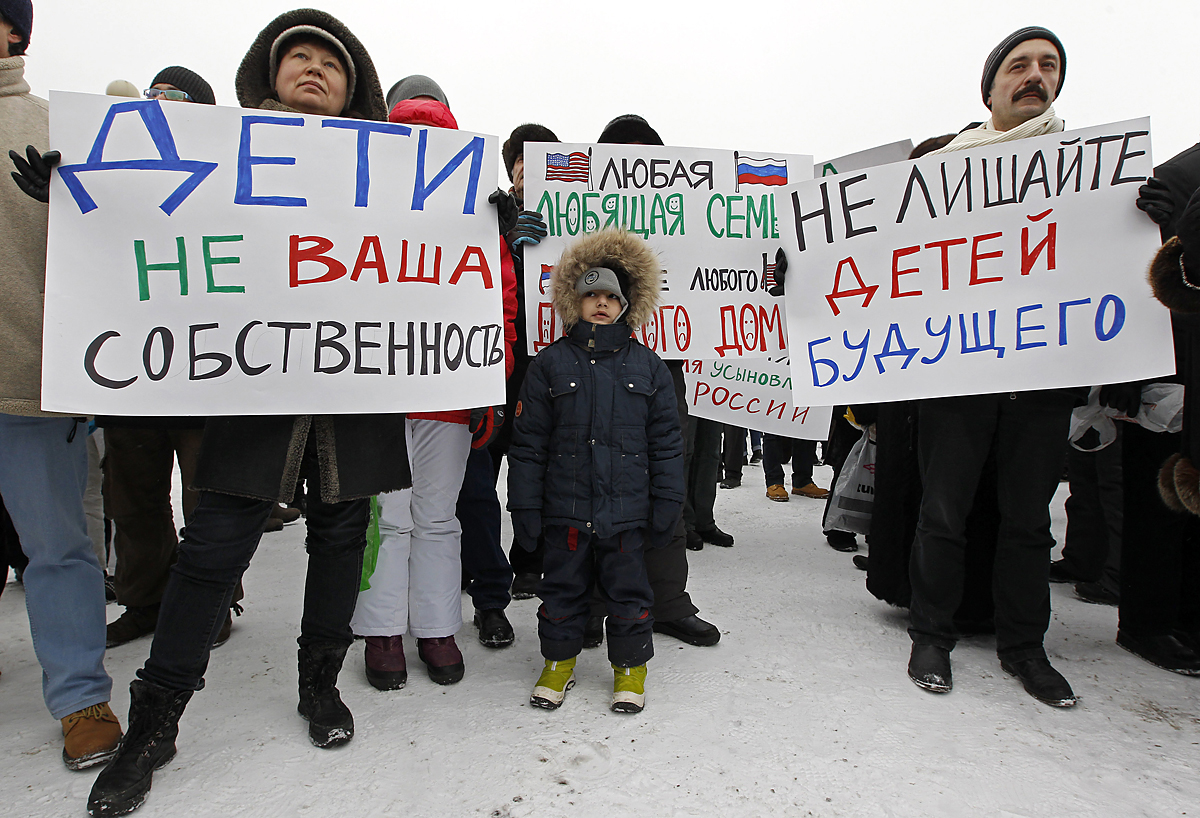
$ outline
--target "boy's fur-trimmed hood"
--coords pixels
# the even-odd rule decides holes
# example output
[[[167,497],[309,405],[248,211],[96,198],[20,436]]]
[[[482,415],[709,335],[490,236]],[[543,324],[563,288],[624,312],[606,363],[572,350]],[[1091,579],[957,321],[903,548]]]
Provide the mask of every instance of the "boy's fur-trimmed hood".
[[[580,321],[580,296],[574,291],[579,278],[591,267],[618,267],[628,275],[630,291],[625,294],[629,301],[629,307],[622,320],[634,329],[642,327],[658,309],[661,286],[661,265],[655,253],[646,242],[631,232],[617,228],[609,228],[577,238],[563,252],[552,275],[552,304],[563,320],[564,329],[569,330]]]
[[[1183,313],[1200,313],[1200,290],[1194,289],[1185,284],[1180,264],[1183,253],[1183,246],[1178,237],[1172,237],[1160,249],[1149,267],[1148,278],[1155,296],[1162,304],[1174,312]]]

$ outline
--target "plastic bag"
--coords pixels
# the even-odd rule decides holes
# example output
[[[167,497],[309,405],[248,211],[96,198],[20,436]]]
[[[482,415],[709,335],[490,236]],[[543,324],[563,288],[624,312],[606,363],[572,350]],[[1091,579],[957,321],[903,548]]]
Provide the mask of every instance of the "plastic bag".
[[[1151,383],[1142,388],[1141,407],[1136,418],[1130,418],[1121,411],[1099,405],[1100,386],[1092,387],[1089,393],[1088,404],[1073,410],[1070,427],[1069,438],[1072,446],[1080,451],[1098,451],[1110,445],[1116,438],[1115,420],[1134,422],[1152,432],[1178,432],[1182,429],[1183,417],[1184,385],[1175,383]],[[1079,442],[1086,432],[1094,427],[1099,436],[1099,446],[1080,446]]]
[[[874,501],[874,481],[876,445],[868,426],[847,456],[835,486],[833,496],[828,506],[823,526],[824,531],[835,530],[863,534],[869,533]]]

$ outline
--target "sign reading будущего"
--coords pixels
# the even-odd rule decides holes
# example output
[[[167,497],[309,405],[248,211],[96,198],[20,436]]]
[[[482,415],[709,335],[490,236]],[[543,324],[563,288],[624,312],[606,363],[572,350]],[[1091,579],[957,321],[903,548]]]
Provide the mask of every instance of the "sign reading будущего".
[[[551,271],[571,239],[607,227],[622,227],[644,236],[664,266],[661,308],[646,326],[634,329],[637,338],[665,359],[719,358],[776,354],[787,347],[782,304],[765,292],[772,285],[776,250],[781,246],[779,227],[785,214],[778,213],[775,192],[791,190],[798,181],[812,178],[812,157],[789,154],[635,145],[600,144],[526,143],[524,147],[525,208],[541,212],[550,233],[538,246],[525,248],[525,303],[530,352],[536,352],[562,335],[563,329],[551,305],[549,282]]]
[[[365,413],[452,409],[500,403],[505,396],[501,264],[495,209],[486,201],[497,163],[496,138],[443,129],[295,114],[54,92],[51,97],[51,143],[63,156],[52,183],[43,360],[43,406],[48,410],[83,414],[178,415]]]
[[[884,401],[1123,382],[1173,373],[1174,365],[1169,315],[1151,295],[1144,273],[1159,244],[1158,228],[1133,205],[1139,184],[1152,171],[1148,118],[941,154],[811,181],[776,202],[789,261],[786,292],[795,403],[820,405]]]

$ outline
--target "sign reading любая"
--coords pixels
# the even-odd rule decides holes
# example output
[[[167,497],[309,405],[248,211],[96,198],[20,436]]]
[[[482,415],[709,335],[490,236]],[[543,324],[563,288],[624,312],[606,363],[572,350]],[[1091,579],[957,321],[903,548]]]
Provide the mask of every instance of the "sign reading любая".
[[[783,213],[777,212],[779,191],[791,191],[797,182],[812,178],[812,156],[776,153],[614,144],[525,143],[525,208],[541,212],[550,233],[538,246],[525,248],[525,312],[530,351],[535,353],[564,334],[550,301],[550,272],[571,240],[606,227],[624,228],[643,236],[655,250],[663,266],[662,306],[646,326],[634,329],[636,337],[666,360],[774,355],[787,348],[783,305],[765,292],[772,284]]]
[[[1139,184],[1152,172],[1148,118],[925,157],[810,181],[777,202],[789,263],[786,294],[794,399],[797,405],[848,404],[1126,382],[1175,372],[1169,313],[1152,295],[1144,274],[1159,245],[1159,229],[1134,205]]]
[[[52,92],[51,143],[63,156],[52,181],[43,360],[43,407],[76,414],[183,415],[367,413],[464,408],[503,402],[504,387],[501,262],[495,210],[487,201],[497,162],[496,139],[459,131],[277,112]]]

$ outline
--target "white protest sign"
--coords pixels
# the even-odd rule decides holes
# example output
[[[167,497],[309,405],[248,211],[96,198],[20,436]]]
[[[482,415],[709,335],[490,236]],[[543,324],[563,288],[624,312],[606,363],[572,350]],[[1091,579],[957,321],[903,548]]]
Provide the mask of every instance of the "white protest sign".
[[[797,406],[792,403],[791,374],[787,363],[757,358],[734,360],[693,360],[685,362],[684,371],[689,414],[739,427],[757,430],[785,437],[810,440],[827,440],[833,410],[830,406],[820,407]]]
[[[43,407],[81,414],[180,415],[370,413],[463,408],[504,402],[501,259],[494,207],[486,201],[497,162],[497,139],[459,131],[286,113],[55,92],[51,98],[51,143],[63,156],[52,183],[45,308]]]
[[[910,139],[900,141],[860,151],[837,158],[816,163],[814,167],[814,177],[823,177],[880,165],[907,160],[914,148]]]
[[[1152,297],[1144,272],[1159,245],[1158,228],[1134,206],[1138,186],[1152,170],[1148,118],[926,157],[812,181],[781,200],[789,261],[786,296],[796,403],[843,404],[1126,382],[1174,372],[1169,312]]]
[[[776,250],[781,246],[779,227],[785,214],[777,213],[774,191],[791,190],[797,182],[811,178],[811,156],[636,145],[525,143],[525,207],[540,212],[548,225],[549,237],[525,251],[526,320],[531,353],[558,339],[564,330],[551,305],[548,286],[551,270],[572,238],[607,227],[624,227],[645,237],[664,264],[662,306],[653,319],[635,333],[640,341],[666,359],[717,358],[772,354],[786,348],[783,305],[765,292],[772,285]]]

